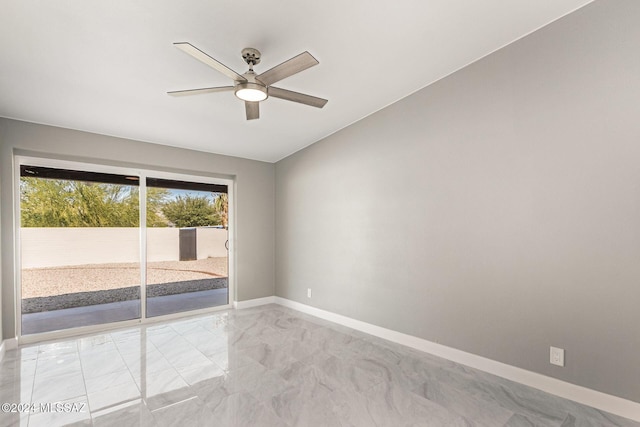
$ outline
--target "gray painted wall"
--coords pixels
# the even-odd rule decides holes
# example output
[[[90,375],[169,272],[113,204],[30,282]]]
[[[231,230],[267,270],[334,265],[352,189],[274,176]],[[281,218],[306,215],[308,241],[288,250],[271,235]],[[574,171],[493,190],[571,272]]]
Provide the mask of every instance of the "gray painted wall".
[[[371,116],[277,163],[276,168],[276,295],[615,395],[640,403],[640,89],[639,79],[640,2],[636,0],[598,1]],[[566,348],[566,368],[549,365],[549,345]],[[313,299],[306,298],[306,288],[313,288]]]
[[[4,286],[4,280],[2,272],[2,261],[0,257],[0,345],[2,345],[3,335],[3,324],[2,320],[3,316],[3,305],[2,290]],[[2,201],[3,190],[2,187],[3,178],[2,180],[2,168],[0,165],[0,249],[3,235],[1,225],[3,216],[2,211],[2,207],[4,204]],[[0,147],[2,144],[2,134],[0,131]],[[4,252],[0,250],[0,255]]]
[[[235,178],[236,189],[236,279],[237,288],[236,300],[240,301],[274,295],[274,164],[169,147],[54,127],[33,124],[0,118],[0,156],[2,255],[2,302],[3,338],[15,337],[14,289],[13,285],[14,267],[12,193],[13,152],[22,153],[28,152],[95,163],[150,168],[159,170]]]

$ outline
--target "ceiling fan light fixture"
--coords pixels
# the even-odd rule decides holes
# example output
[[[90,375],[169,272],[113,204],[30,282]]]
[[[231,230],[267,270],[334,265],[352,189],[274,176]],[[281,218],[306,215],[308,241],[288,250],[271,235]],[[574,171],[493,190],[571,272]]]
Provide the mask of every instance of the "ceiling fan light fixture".
[[[235,95],[240,99],[244,101],[257,102],[265,100],[268,96],[266,87],[256,83],[248,82],[243,83],[238,83],[235,88]]]

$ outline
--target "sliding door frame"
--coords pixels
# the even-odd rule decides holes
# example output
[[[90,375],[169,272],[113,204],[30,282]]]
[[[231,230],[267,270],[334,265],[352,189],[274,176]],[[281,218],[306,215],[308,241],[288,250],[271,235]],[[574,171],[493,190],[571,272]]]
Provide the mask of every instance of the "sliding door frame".
[[[14,172],[13,200],[14,210],[14,279],[16,336],[19,344],[25,344],[99,332],[144,324],[154,323],[218,311],[232,308],[235,295],[235,228],[235,183],[233,179],[221,178],[204,175],[173,172],[143,168],[114,166],[102,164],[19,155],[14,155]],[[103,324],[84,326],[22,336],[22,291],[21,287],[22,265],[21,232],[20,179],[20,165],[25,165],[134,176],[139,177],[139,206],[140,210],[139,227],[140,277],[140,318]],[[147,255],[146,198],[146,178],[153,178],[214,184],[226,185],[228,197],[228,267],[227,304],[207,308],[146,318],[146,277]]]

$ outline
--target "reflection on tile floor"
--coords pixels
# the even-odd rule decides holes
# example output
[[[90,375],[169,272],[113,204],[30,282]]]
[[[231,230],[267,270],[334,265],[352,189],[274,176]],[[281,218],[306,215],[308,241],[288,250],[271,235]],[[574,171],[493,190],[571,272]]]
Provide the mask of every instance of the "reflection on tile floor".
[[[476,426],[640,426],[636,423],[469,368],[276,305],[267,305],[250,309],[232,310],[191,318],[33,346],[7,352],[0,366],[0,402],[45,404],[51,402],[62,402],[61,411],[40,411],[33,413],[0,413],[0,426],[55,426],[59,425],[138,426]]]

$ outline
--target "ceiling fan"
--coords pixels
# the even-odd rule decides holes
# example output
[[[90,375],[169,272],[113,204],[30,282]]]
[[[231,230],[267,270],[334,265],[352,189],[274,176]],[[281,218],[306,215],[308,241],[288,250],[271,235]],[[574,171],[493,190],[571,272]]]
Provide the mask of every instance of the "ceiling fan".
[[[257,49],[251,48],[242,49],[242,57],[249,66],[249,70],[241,75],[221,63],[194,46],[187,42],[176,42],[175,46],[198,60],[220,72],[234,81],[234,86],[212,87],[168,92],[169,95],[178,96],[229,91],[233,91],[238,98],[244,101],[247,120],[259,119],[259,102],[271,97],[278,98],[320,108],[326,104],[328,100],[272,86],[272,84],[298,73],[319,63],[310,53],[306,51],[258,75],[254,71],[252,67],[260,63],[261,55]]]

